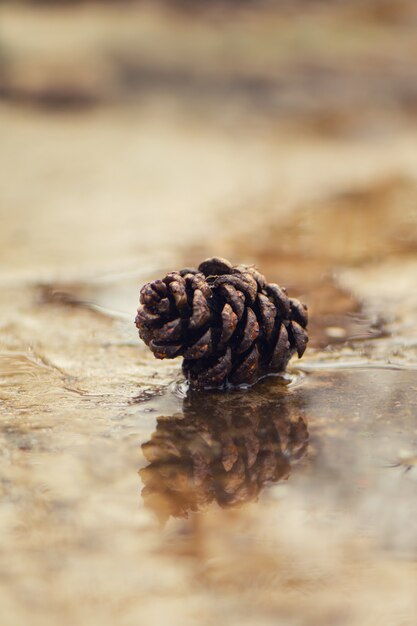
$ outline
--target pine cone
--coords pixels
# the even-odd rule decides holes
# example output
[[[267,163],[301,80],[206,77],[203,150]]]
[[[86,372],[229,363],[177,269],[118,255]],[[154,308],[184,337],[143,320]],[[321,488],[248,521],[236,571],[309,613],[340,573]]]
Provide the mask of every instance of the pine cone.
[[[275,284],[268,284],[265,279],[255,268],[243,265],[233,266],[227,261],[219,258],[212,258],[201,263],[198,270],[189,268],[167,274],[164,279],[145,284],[140,291],[141,306],[138,310],[135,322],[141,338],[159,359],[183,356],[183,371],[194,388],[216,387],[228,382],[236,385],[244,383],[252,384],[267,373],[284,371],[291,356],[296,352],[299,358],[304,354],[308,340],[306,329],[308,320],[307,307],[295,299],[288,297],[286,290]]]
[[[261,394],[233,393],[227,395],[210,392],[192,393],[183,401],[183,413],[158,419],[156,432],[152,436],[151,440],[142,445],[142,450],[150,465],[140,471],[144,486],[142,493],[146,505],[153,509],[163,522],[169,517],[187,517],[189,511],[200,511],[215,501],[222,507],[231,507],[256,500],[265,484],[288,478],[291,464],[304,457],[308,444],[308,430],[296,407],[292,407],[286,398],[267,400]]]

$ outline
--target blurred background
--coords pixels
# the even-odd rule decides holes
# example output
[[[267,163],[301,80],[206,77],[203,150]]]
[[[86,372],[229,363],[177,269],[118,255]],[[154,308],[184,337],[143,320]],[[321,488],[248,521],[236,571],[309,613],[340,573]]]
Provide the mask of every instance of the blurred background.
[[[0,532],[0,607],[2,626],[61,624],[226,624],[415,625],[417,619],[416,582],[417,528],[416,503],[417,235],[417,6],[414,0],[318,0],[2,1],[0,8]],[[309,305],[311,338],[306,357],[294,366],[287,393],[271,380],[230,400],[183,398],[178,363],[155,362],[139,342],[133,322],[141,283],[214,255],[256,264],[270,281],[277,281]],[[216,413],[233,432],[242,415],[258,421],[246,427],[275,458],[276,473],[251,472],[225,481],[223,497],[192,481],[193,441],[184,440],[184,432],[219,438],[209,418]]]
[[[315,1],[236,1],[205,2],[2,2],[1,12],[0,53],[0,122],[2,126],[2,219],[1,272],[6,276],[18,274],[40,284],[77,283],[121,273],[138,281],[186,259],[189,264],[213,253],[260,264],[270,277],[305,295],[310,305],[328,316],[323,325],[337,326],[337,315],[356,306],[334,283],[335,272],[352,265],[361,266],[388,257],[410,256],[416,245],[415,209],[417,80],[415,63],[417,10],[413,0]],[[118,280],[118,294],[109,293],[105,303],[128,314],[135,305],[131,284],[124,290]]]
[[[235,1],[223,2],[3,2],[1,7],[0,86],[2,137],[2,210],[13,216],[3,224],[2,233],[9,246],[2,244],[2,265],[43,270],[55,264],[58,271],[94,266],[107,271],[136,267],[139,254],[161,259],[175,247],[204,245],[209,237],[251,235],[253,247],[270,235],[270,224],[280,228],[281,215],[302,204],[307,206],[339,193],[381,194],[382,199],[402,191],[415,172],[414,135],[417,105],[416,56],[416,8],[413,0],[314,1]],[[276,249],[285,244],[274,236],[270,246]],[[385,245],[373,243],[368,251],[371,255]],[[369,246],[357,241],[356,248]]]

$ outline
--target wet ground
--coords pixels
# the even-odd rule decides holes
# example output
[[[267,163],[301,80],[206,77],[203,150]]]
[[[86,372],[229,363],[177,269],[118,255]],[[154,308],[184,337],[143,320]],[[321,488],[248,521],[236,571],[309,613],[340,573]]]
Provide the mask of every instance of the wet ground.
[[[17,42],[12,71],[1,107],[0,356],[0,601],[2,625],[93,624],[289,624],[414,626],[417,619],[417,133],[414,125],[411,65],[404,64],[401,83],[395,62],[388,66],[396,80],[390,107],[377,107],[353,70],[351,98],[362,96],[363,115],[352,115],[349,106],[330,128],[322,125],[322,110],[307,106],[283,47],[287,97],[300,105],[298,116],[273,107],[272,48],[267,46],[246,72],[257,77],[262,67],[263,111],[237,70],[232,52],[227,55],[236,86],[224,95],[225,66],[213,75],[220,44],[210,45],[215,27],[198,17],[199,51],[191,64],[181,18],[150,13],[142,21],[152,33],[167,33],[167,24],[176,23],[170,34],[183,42],[174,81],[180,100],[160,91],[169,54],[149,58],[152,37],[140,39],[143,53],[155,71],[139,101],[136,91],[144,66],[130,62],[129,102],[122,102],[104,62],[94,84],[89,80],[96,67],[92,52],[82,72],[71,72],[71,94],[79,83],[99,92],[103,102],[61,109],[47,99],[57,72],[53,62],[44,70],[41,41],[23,37],[33,23],[48,31],[49,19],[66,34],[66,14],[13,9],[4,14]],[[179,362],[157,362],[139,341],[133,322],[141,283],[214,254],[257,264],[266,276],[309,304],[312,342],[303,360],[293,363],[286,377],[268,377],[247,391],[190,393],[182,381]],[[343,84],[353,57],[367,60],[366,70],[379,86],[385,60],[412,50],[407,21],[398,22],[394,36],[380,16],[369,32],[385,44],[384,54],[370,54],[366,40],[355,41],[349,28],[341,45]],[[299,32],[333,32],[337,17],[296,19],[286,38],[305,41]],[[114,14],[93,26],[97,8],[81,10],[80,50],[93,31],[100,43]],[[241,17],[247,37],[269,41],[265,22]],[[328,113],[342,108],[323,88],[321,106]],[[199,83],[189,79],[202,67],[208,92],[198,99]],[[326,56],[317,38],[300,55]],[[116,42],[131,28],[129,15],[118,27]],[[64,36],[53,43],[57,50],[66,49]]]

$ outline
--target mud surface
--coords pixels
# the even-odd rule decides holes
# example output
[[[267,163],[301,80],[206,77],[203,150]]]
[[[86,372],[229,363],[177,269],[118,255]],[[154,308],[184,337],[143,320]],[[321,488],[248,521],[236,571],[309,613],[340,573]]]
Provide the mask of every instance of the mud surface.
[[[70,94],[79,84],[100,95],[92,106],[60,109],[34,105],[33,94],[61,86],[55,78],[71,59],[66,41],[68,9],[40,10],[8,6],[5,16],[17,39],[4,36],[2,49],[8,49],[7,96],[1,104],[0,357],[0,600],[2,625],[179,624],[315,624],[415,626],[417,615],[417,398],[417,140],[412,107],[411,83],[405,80],[406,96],[391,77],[392,107],[384,107],[371,89],[354,115],[349,107],[330,130],[321,126],[321,113],[306,105],[305,94],[283,89],[299,106],[300,125],[264,95],[260,109],[235,87],[226,97],[220,88],[227,70],[217,60],[221,38],[210,20],[160,10],[146,14],[148,38],[140,39],[142,53],[154,70],[169,65],[169,49],[182,40],[175,62],[185,71],[211,77],[204,98],[191,89],[162,89],[149,79],[145,93],[137,100],[137,48],[121,44],[132,16],[115,22],[113,40],[135,67],[131,99],[113,85],[99,43],[110,30],[112,11],[80,6],[71,16],[84,16],[78,36],[80,49],[97,34],[83,72],[74,60]],[[133,322],[141,283],[214,254],[259,265],[263,273],[308,303],[311,319],[311,346],[285,377],[269,377],[248,390],[191,394],[182,382],[179,362],[157,362],[138,340]],[[351,29],[358,21],[386,47],[371,55],[372,41],[345,31],[346,14],[298,16],[280,47],[273,47],[267,18],[240,16],[244,37],[266,42],[249,72],[271,84],[275,59],[291,86],[298,57],[331,58],[312,25],[328,34],[338,28],[347,35],[339,41],[339,74],[344,85],[358,58],[367,61],[366,69],[378,85],[385,57],[391,59],[390,72],[399,71],[392,58],[406,58],[416,41],[409,34],[410,15],[405,6],[388,30],[383,15],[349,13]],[[238,40],[227,58],[237,85],[243,79],[235,67],[244,45],[226,17],[222,26]],[[50,19],[62,34],[40,46],[41,38],[25,36],[32,24],[49,31]],[[195,20],[196,57],[189,56],[183,20]],[[156,33],[167,34],[167,24],[172,26],[166,52],[151,47]],[[296,53],[287,40],[304,41],[302,27],[310,33],[307,49]],[[103,61],[95,83],[90,82],[97,58]],[[343,110],[323,92],[322,103]],[[275,14],[275,28],[289,25]],[[57,50],[54,66],[48,46]],[[404,62],[401,76],[413,69]]]

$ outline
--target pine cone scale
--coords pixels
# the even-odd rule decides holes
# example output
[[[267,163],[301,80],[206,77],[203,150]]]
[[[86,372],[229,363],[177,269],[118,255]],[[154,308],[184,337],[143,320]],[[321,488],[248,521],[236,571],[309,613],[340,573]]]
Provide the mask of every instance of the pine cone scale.
[[[189,325],[190,329],[195,329],[200,328],[206,324],[210,319],[211,314],[210,309],[208,305],[207,300],[200,289],[196,289],[194,292],[194,297],[192,305],[192,314],[190,318]]]
[[[212,331],[213,330],[209,329],[192,345],[186,349],[183,355],[185,359],[195,360],[203,358],[203,356],[208,356],[212,351]]]
[[[259,352],[257,347],[255,344],[248,353],[246,353],[236,367],[230,377],[230,381],[235,385],[246,384],[251,384],[255,383],[258,377],[259,359]]]
[[[237,315],[233,310],[229,303],[226,303],[223,308],[221,313],[222,319],[222,329],[220,338],[219,343],[219,347],[225,345],[232,336],[236,329],[239,320]]]
[[[297,352],[299,358],[301,358],[304,353],[307,346],[308,338],[307,333],[301,325],[294,321],[291,324],[291,328],[293,340],[295,344]]]
[[[281,323],[274,349],[273,350],[271,361],[271,368],[278,370],[285,368],[286,365],[285,360],[288,355],[290,351],[290,345],[288,339],[288,333],[286,328],[284,324]]]
[[[258,322],[255,314],[253,310],[248,306],[245,324],[243,330],[242,337],[238,345],[236,346],[235,351],[236,354],[240,354],[245,352],[251,347],[252,347],[258,336],[260,331]]]
[[[177,356],[179,356],[182,345],[180,344],[157,344],[154,340],[150,340],[149,347],[154,354],[155,358],[161,359],[170,358],[174,358]]]
[[[241,319],[245,309],[245,297],[243,293],[235,288],[233,285],[225,284],[220,286],[220,291],[224,296],[225,300],[230,304],[233,310],[237,316],[239,320]]]

